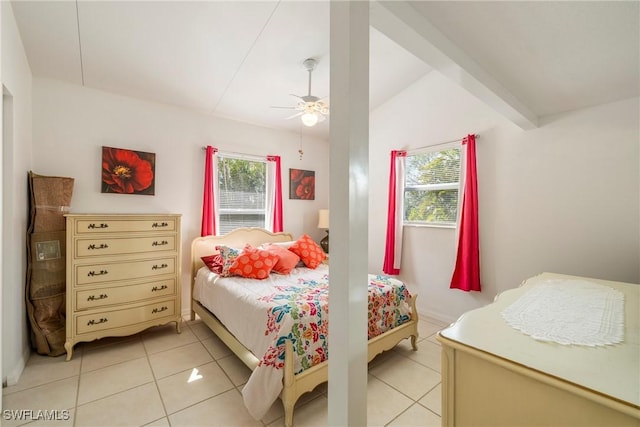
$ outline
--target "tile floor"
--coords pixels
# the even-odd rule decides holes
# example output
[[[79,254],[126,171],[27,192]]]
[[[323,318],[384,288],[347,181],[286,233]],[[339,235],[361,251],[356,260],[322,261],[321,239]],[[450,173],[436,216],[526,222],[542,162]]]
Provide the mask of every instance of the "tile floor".
[[[184,321],[181,335],[175,333],[175,324],[153,328],[129,337],[104,339],[75,346],[72,361],[66,362],[64,356],[54,358],[33,354],[17,384],[3,388],[3,409],[0,424],[4,426],[173,426],[284,426],[282,405],[279,399],[261,421],[255,421],[243,407],[241,389],[251,373],[201,321]],[[405,340],[393,349],[380,355],[370,363],[367,396],[367,418],[369,426],[439,426],[441,403],[440,347],[435,338],[435,333],[446,325],[430,319],[420,319],[418,352],[412,351],[409,341]],[[325,384],[300,397],[294,413],[294,427],[327,425],[327,388]],[[16,412],[11,410],[33,410],[29,412]],[[46,417],[58,420],[45,422]]]

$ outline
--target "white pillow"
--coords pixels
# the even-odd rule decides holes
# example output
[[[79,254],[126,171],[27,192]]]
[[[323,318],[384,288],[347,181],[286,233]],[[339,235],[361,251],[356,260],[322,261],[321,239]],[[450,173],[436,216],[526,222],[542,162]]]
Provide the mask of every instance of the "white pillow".
[[[283,247],[287,249],[293,245],[296,241],[285,241],[283,242],[267,242],[261,245],[261,247],[267,246],[270,244],[271,244]]]

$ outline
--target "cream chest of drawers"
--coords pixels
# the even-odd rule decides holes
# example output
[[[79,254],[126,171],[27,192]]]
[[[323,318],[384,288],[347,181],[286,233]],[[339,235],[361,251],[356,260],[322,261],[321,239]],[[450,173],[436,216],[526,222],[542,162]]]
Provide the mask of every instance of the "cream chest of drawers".
[[[549,273],[543,273],[528,280],[520,287],[508,290],[499,295],[492,304],[467,312],[456,322],[439,333],[437,339],[442,345],[442,426],[574,426],[639,427],[640,420],[640,285]],[[624,295],[624,341],[620,344],[600,346],[565,345],[537,340],[511,327],[500,314],[531,289],[549,280],[560,281],[566,279],[587,281],[615,289]]]
[[[66,342],[67,360],[71,359],[74,345],[80,342],[93,340],[109,336],[122,336],[136,333],[152,326],[176,322],[176,330],[180,334],[181,318],[180,262],[181,258],[180,215],[170,214],[68,214],[66,218]]]

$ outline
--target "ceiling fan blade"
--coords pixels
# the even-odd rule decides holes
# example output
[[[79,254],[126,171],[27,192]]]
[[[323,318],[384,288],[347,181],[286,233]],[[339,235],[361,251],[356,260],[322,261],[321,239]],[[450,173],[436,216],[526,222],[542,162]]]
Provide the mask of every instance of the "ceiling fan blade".
[[[312,58],[308,58],[303,62],[303,66],[308,70],[308,94],[303,96],[291,93],[289,95],[299,99],[295,106],[288,107],[280,106],[271,106],[271,108],[288,109],[298,110],[298,112],[286,118],[286,119],[290,119],[301,116],[306,113],[317,115],[319,121],[325,120],[329,113],[329,108],[328,103],[324,101],[327,97],[321,98],[311,95],[312,72],[316,65],[317,61]]]
[[[283,109],[296,109],[296,107],[294,106],[271,106],[268,108]]]
[[[290,116],[285,118],[285,120],[291,119],[302,115],[304,112],[300,111],[302,112],[299,112]]]

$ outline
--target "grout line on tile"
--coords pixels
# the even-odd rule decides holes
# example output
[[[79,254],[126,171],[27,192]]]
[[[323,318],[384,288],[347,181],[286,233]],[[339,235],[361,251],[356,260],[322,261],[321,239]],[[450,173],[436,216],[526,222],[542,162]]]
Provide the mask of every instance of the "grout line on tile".
[[[442,382],[440,381],[425,393],[423,395],[416,399],[415,400],[416,403],[419,403],[419,400],[423,399],[425,396],[431,392],[436,388],[442,384]],[[425,405],[420,405],[423,406]]]
[[[375,378],[383,383],[409,399],[416,404],[420,398],[421,400],[421,398],[425,396],[423,395],[418,399],[416,399],[408,395],[404,392],[400,390],[392,385],[388,383],[381,378],[370,372],[368,373],[373,376]],[[429,390],[431,391],[433,388]],[[440,382],[437,383],[440,384]]]
[[[390,351],[393,351],[395,355],[399,356],[418,364],[423,367],[427,368],[434,372],[436,372],[439,376],[442,373],[438,371],[429,366],[422,363],[416,360],[412,359],[404,354],[396,351],[395,348]],[[411,354],[413,353],[408,353]]]
[[[215,363],[223,374],[233,386],[231,389],[225,390],[215,395],[207,397],[207,398],[194,403],[171,413],[167,411],[164,400],[159,388],[158,381],[169,377],[157,378],[154,371],[152,367],[150,366],[154,380],[164,408],[167,420],[170,422],[169,416],[201,403],[207,400],[214,398],[235,388],[241,395],[241,392],[223,368],[218,363],[214,356],[209,352],[202,342],[202,340],[194,333],[199,343],[203,346],[212,359],[213,363]],[[194,343],[188,343],[165,351],[173,350]],[[150,364],[149,355],[145,346],[145,353]],[[181,371],[179,373],[188,371],[189,369]],[[162,353],[162,352],[153,353],[153,355]],[[193,334],[193,330],[189,327],[190,330]],[[183,327],[185,323],[183,322]],[[173,375],[178,373],[174,373]]]
[[[158,378],[156,378],[156,375],[150,361],[149,354],[147,348],[144,344],[144,340],[141,339],[144,352],[154,383],[156,389],[160,398],[160,399],[165,416],[170,425],[169,417],[168,419],[168,413],[164,399],[158,385]]]
[[[155,423],[159,422],[163,420],[166,420],[168,425],[171,426],[171,424],[169,420],[168,416],[163,416],[165,417],[161,417],[155,420],[151,421],[143,426],[149,426],[154,424]]]
[[[73,427],[77,426],[76,425],[77,417],[77,411],[79,399],[80,391],[80,384],[82,377],[82,369],[84,358],[84,350],[80,355],[80,363],[78,376],[78,380],[76,386],[76,393],[73,411]]]
[[[397,419],[405,413],[418,402],[414,402],[402,411],[399,413],[385,424],[383,425],[386,427],[390,425]]]
[[[418,401],[414,401],[414,402],[402,411],[395,416],[395,417],[385,424],[385,427],[390,425],[396,420],[408,411],[413,407],[417,405],[428,410],[433,413],[433,411],[429,410],[429,408],[425,408],[423,405],[419,405]],[[437,414],[434,413],[436,416]]]
[[[157,377],[151,365],[150,354],[144,342],[144,334],[153,333],[154,328],[151,328],[136,335],[136,339],[143,343],[144,356],[121,362],[108,366],[115,366],[119,364],[142,358],[146,358],[148,365],[151,370],[151,375],[162,404],[165,415],[150,423],[162,422],[172,427],[170,416],[217,397],[234,389],[241,396],[245,383],[236,385],[229,374],[223,368],[217,359],[207,350],[219,369],[227,380],[231,383],[233,387],[214,395],[193,403],[186,407],[169,414],[163,397],[160,390],[158,381],[163,379]],[[97,350],[98,351],[104,350],[108,346],[128,341],[129,340],[121,340],[119,341],[105,344],[88,349],[83,346],[79,346],[74,353],[75,357],[80,357],[80,363],[78,379],[76,386],[75,406],[69,409],[73,415],[73,425],[76,426],[78,408],[91,402],[86,402],[78,406],[80,391],[80,384],[83,374],[89,374],[81,372],[84,364],[85,364],[84,355]],[[441,417],[431,409],[420,403],[419,400],[424,398],[428,394],[432,392],[441,382],[437,384],[417,399],[411,397],[372,374],[375,378],[407,398],[412,402],[409,407],[397,414],[387,425],[395,420],[416,404],[421,408],[425,408],[436,416]],[[196,319],[196,323],[185,321],[182,322],[183,332],[188,331],[193,334],[196,339],[192,342],[168,349],[162,351],[174,350],[178,348],[193,344],[197,342],[204,346],[203,339],[194,332],[194,325],[198,324]],[[328,390],[326,390],[303,402],[297,402],[296,409],[297,410],[321,397],[328,398]],[[403,354],[394,352],[394,355],[399,355],[440,375],[441,374],[434,369],[420,363]],[[134,387],[111,394],[92,401],[95,402],[130,390],[137,387],[147,385],[150,381],[143,384],[139,384]],[[276,424],[284,418],[281,416],[269,422],[269,424],[262,420],[256,420],[264,427],[271,425]],[[432,338],[437,334],[437,332],[421,340],[422,341]],[[230,354],[219,359],[222,360],[235,356]],[[155,355],[161,353],[161,352],[152,353]],[[280,398],[277,403],[281,405]]]
[[[100,401],[101,400],[109,398],[117,395],[134,389],[151,383],[156,381],[149,381],[147,382],[138,384],[134,386],[106,395],[102,396],[99,398],[89,401],[83,403],[79,405],[76,405],[76,408],[88,405],[89,404]]]

